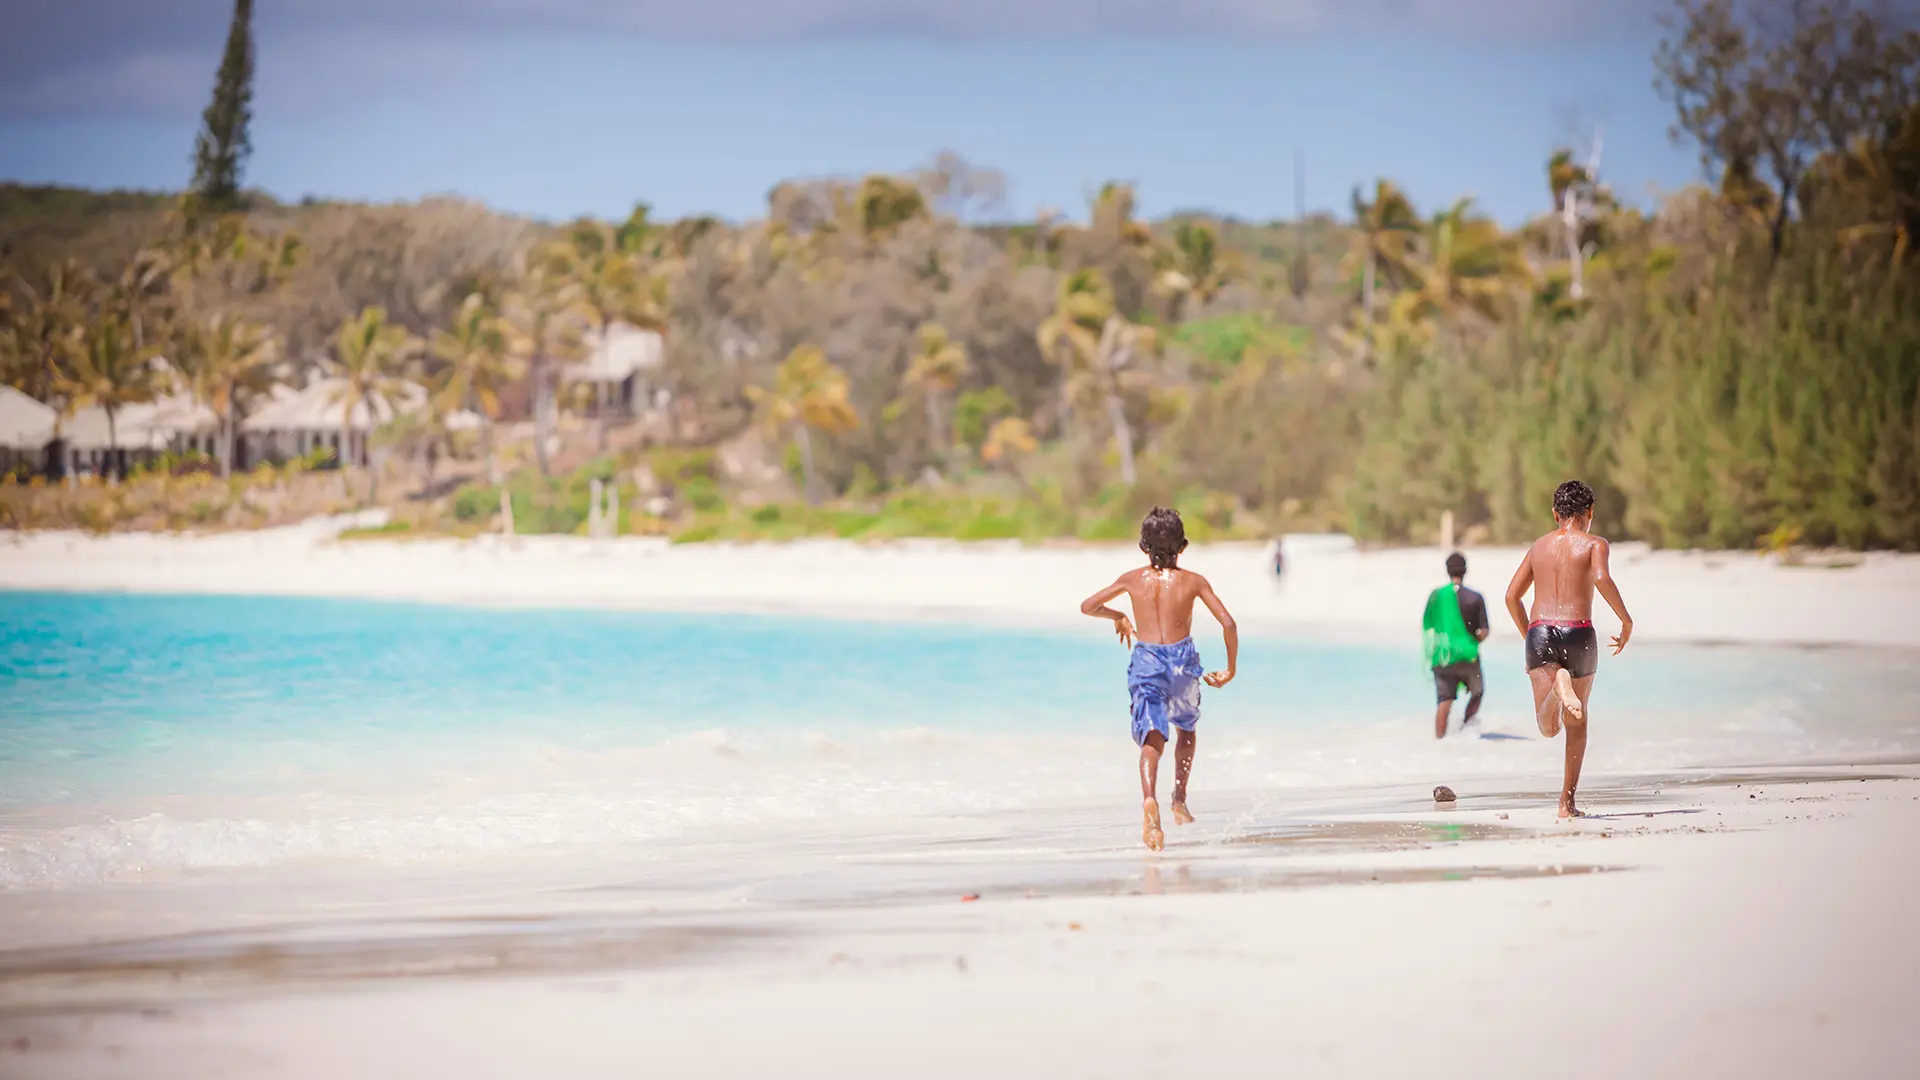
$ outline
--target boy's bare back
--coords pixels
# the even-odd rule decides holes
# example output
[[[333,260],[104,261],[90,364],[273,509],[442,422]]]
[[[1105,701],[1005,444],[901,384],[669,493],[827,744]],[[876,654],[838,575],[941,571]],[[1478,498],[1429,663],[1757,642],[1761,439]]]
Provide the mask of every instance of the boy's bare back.
[[[1605,539],[1585,532],[1557,529],[1535,540],[1523,561],[1520,573],[1530,580],[1533,592],[1530,619],[1538,620],[1591,621],[1595,585],[1607,576],[1609,545]]]
[[[1128,595],[1133,612],[1131,627],[1139,641],[1150,644],[1172,644],[1191,636],[1194,604],[1197,600],[1205,603],[1216,618],[1221,618],[1226,611],[1203,576],[1180,568],[1158,569],[1148,566],[1125,572],[1113,583]]]

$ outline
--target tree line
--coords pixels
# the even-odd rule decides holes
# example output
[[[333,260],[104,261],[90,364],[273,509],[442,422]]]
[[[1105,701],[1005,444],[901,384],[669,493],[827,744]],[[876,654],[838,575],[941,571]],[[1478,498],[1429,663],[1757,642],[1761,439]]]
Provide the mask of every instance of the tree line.
[[[537,471],[561,400],[557,368],[616,323],[657,330],[667,358],[656,379],[688,413],[672,439],[717,446],[756,432],[791,468],[794,497],[819,505],[869,504],[901,492],[951,499],[985,496],[1049,507],[1045,530],[1090,536],[1102,515],[1170,502],[1233,533],[1336,527],[1382,541],[1429,540],[1442,513],[1494,540],[1537,532],[1553,485],[1577,475],[1600,490],[1604,529],[1662,545],[1744,547],[1764,542],[1920,548],[1920,300],[1910,248],[1920,221],[1920,34],[1839,2],[1778,10],[1720,0],[1683,0],[1655,59],[1679,137],[1699,149],[1709,183],[1675,193],[1651,212],[1620,205],[1605,182],[1598,138],[1543,162],[1539,216],[1507,230],[1463,200],[1427,207],[1388,179],[1353,193],[1349,215],[1261,225],[1193,216],[1147,223],[1123,183],[1093,193],[1084,218],[973,225],[1004,181],[950,154],[914,173],[780,184],[758,221],[655,221],[641,205],[627,220],[546,226],[445,199],[405,207],[282,206],[245,194],[233,173],[245,95],[215,93],[191,198],[165,213],[118,210],[85,236],[45,228],[14,257],[0,355],[8,382],[67,411],[180,389],[214,409],[225,433],[277,383],[331,374],[350,396],[393,395],[402,380],[426,389],[424,424],[459,409],[481,416],[485,481],[499,482],[494,421],[528,414]],[[731,501],[778,499],[741,482]]]

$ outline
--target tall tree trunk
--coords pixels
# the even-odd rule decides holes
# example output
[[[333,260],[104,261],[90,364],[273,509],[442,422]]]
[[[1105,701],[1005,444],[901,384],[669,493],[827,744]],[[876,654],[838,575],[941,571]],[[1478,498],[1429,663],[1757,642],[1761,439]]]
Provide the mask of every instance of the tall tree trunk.
[[[1375,304],[1375,282],[1376,276],[1375,255],[1370,245],[1366,252],[1363,271],[1363,311],[1366,322],[1370,326],[1374,320]]]
[[[1778,208],[1771,224],[1770,238],[1771,250],[1770,260],[1776,264],[1783,249],[1784,241],[1784,231],[1789,215],[1789,208],[1793,197],[1794,187],[1791,183],[1783,184]]]
[[[950,457],[950,449],[943,436],[937,389],[930,386],[925,390],[925,407],[927,416],[929,445],[937,462],[944,468]]]
[[[494,454],[493,435],[493,418],[482,410],[480,439],[485,471],[486,483],[490,486],[497,486],[499,482],[497,466]]]
[[[1580,215],[1578,203],[1577,186],[1570,184],[1563,194],[1562,223],[1566,241],[1570,270],[1570,297],[1577,302],[1585,297],[1583,255],[1580,242]]]
[[[547,448],[551,403],[547,379],[547,368],[544,354],[536,353],[532,364],[533,391],[533,411],[536,461],[539,471],[543,477],[551,475]]]
[[[597,439],[599,452],[603,453],[607,450],[608,440],[607,412],[608,392],[607,381],[598,370],[594,370],[596,394]],[[607,357],[610,371],[609,328],[609,321],[603,318],[598,346],[600,354]]]
[[[121,471],[119,467],[115,409],[111,404],[103,403],[103,408],[109,428],[109,447],[102,471],[108,480],[117,480]]]
[[[1105,394],[1108,413],[1114,429],[1119,456],[1122,482],[1129,487],[1135,485],[1136,477],[1132,432],[1124,413],[1124,404],[1110,375]]]
[[[339,437],[339,444],[335,453],[336,466],[340,479],[343,500],[351,500],[353,496],[350,476],[351,416],[355,397],[349,394],[343,402],[343,417]]]
[[[809,429],[803,420],[798,426],[796,437],[802,461],[805,495],[808,505],[818,505],[818,487]]]

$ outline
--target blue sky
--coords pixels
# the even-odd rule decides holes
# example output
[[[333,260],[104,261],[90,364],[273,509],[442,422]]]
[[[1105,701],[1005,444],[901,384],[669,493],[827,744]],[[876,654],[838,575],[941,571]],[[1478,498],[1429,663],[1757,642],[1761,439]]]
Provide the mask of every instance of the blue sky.
[[[1294,151],[1305,152],[1308,209],[1345,209],[1348,190],[1379,175],[1398,180],[1424,209],[1466,194],[1506,221],[1545,209],[1544,159],[1555,145],[1604,128],[1603,176],[1631,203],[1697,178],[1697,157],[1666,138],[1672,112],[1652,88],[1656,0],[1583,5],[1557,0],[982,0],[963,9],[921,0],[715,0],[677,5],[650,0],[261,0],[252,183],[278,194],[393,200],[454,192],[534,216],[617,215],[642,198],[664,215],[754,216],[780,178],[907,169],[948,148],[1009,175],[1008,215],[1027,218],[1042,204],[1082,213],[1086,191],[1108,177],[1136,182],[1145,214],[1200,208],[1258,219],[1292,214]],[[185,182],[196,118],[210,88],[231,4],[217,0],[0,0],[23,24],[0,50],[0,178],[106,187],[176,188]]]

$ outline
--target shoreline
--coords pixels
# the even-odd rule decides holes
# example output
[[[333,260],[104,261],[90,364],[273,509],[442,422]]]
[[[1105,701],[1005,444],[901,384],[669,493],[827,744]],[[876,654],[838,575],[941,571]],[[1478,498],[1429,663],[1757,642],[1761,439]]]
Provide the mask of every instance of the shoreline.
[[[313,869],[142,890],[138,923],[96,921],[127,908],[125,887],[78,890],[32,916],[1,895],[0,918],[36,922],[33,945],[0,952],[0,1063],[9,1076],[199,1076],[237,1068],[258,1077],[621,1075],[643,1062],[691,1076],[798,1076],[1161,1075],[1172,1060],[1221,1075],[1263,1075],[1279,1060],[1300,1075],[1536,1076],[1869,1075],[1895,1074],[1920,1046],[1905,1011],[1920,989],[1920,956],[1902,904],[1920,882],[1920,853],[1900,840],[1920,824],[1920,768],[1647,776],[1590,787],[1593,819],[1561,823],[1526,790],[1464,790],[1457,809],[1404,809],[1402,786],[1346,811],[1237,821],[1222,803],[1155,856],[1124,847],[1132,824],[1115,820],[1050,832],[1077,819],[976,818],[907,845],[889,837],[829,860],[803,850],[754,860],[751,881],[723,877],[694,892],[647,874],[648,863],[444,878],[428,871],[333,878]],[[1566,978],[1579,983],[1584,1026],[1637,1032],[1566,1062],[1561,1024],[1523,1023]],[[1001,831],[1023,821],[1046,841]],[[46,933],[63,920],[94,934]],[[954,1040],[966,1030],[997,1032],[992,1040]]]
[[[0,538],[0,590],[321,597],[469,605],[960,622],[1007,626],[1081,626],[1078,601],[1140,558],[1127,544],[1027,547],[1016,542],[898,541],[879,545],[827,539],[751,545],[673,545],[655,538],[490,537],[471,540],[335,540],[338,523],[218,535],[32,533]],[[1874,552],[1845,567],[1788,566],[1758,554],[1650,551],[1640,544],[1617,545],[1614,572],[1636,621],[1635,642],[1712,646],[1761,645],[1806,648],[1858,646],[1920,649],[1920,556]],[[1354,549],[1346,538],[1304,537],[1289,543],[1286,576],[1275,582],[1264,544],[1196,545],[1182,561],[1210,578],[1243,628],[1256,633],[1371,640],[1416,639],[1424,597],[1445,578],[1439,548]],[[1519,641],[1500,604],[1506,578],[1522,548],[1467,548],[1469,585],[1488,597],[1494,643]],[[1608,637],[1619,629],[1610,611],[1596,601],[1595,624]]]

